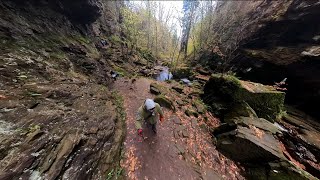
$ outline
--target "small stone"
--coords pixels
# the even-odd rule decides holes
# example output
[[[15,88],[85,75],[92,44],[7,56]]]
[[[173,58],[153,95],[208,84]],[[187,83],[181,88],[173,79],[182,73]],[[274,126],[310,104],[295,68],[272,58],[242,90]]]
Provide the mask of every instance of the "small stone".
[[[182,155],[185,154],[185,149],[182,147],[176,144],[176,147],[178,151],[178,154]]]
[[[188,131],[187,130],[183,130],[182,132],[182,136],[185,138],[189,138],[190,136]]]
[[[191,125],[194,129],[197,125],[197,120],[196,119],[192,119],[191,121]]]
[[[181,125],[182,123],[180,119],[181,118],[175,117],[174,116],[173,122],[176,124]]]
[[[186,103],[180,99],[179,99],[177,101],[176,99],[176,103],[180,106],[182,106]]]

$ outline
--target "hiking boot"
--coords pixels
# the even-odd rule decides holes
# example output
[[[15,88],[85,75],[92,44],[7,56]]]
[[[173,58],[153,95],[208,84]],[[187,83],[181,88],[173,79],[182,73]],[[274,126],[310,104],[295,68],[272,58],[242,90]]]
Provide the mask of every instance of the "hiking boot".
[[[156,135],[157,133],[156,124],[153,124],[152,126],[152,130]]]

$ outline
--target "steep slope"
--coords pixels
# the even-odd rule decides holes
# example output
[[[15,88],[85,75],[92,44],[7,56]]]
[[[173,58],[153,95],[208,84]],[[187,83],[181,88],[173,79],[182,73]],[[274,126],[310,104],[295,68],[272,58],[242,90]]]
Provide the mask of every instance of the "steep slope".
[[[119,159],[124,133],[124,118],[121,112],[121,100],[115,93],[111,93],[107,87],[111,81],[109,73],[111,59],[105,58],[96,47],[101,47],[100,41],[106,38],[111,46],[112,44],[108,37],[120,36],[120,13],[121,1],[84,0],[74,1],[50,0],[27,0],[5,0],[0,2],[0,143],[0,179],[35,179],[39,178],[52,179],[62,178],[75,179],[105,179],[109,171],[119,166]]]

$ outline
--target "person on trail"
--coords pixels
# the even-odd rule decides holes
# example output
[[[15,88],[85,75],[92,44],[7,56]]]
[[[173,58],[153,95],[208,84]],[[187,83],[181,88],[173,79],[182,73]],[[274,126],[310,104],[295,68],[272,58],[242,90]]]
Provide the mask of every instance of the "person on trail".
[[[119,75],[117,72],[111,71],[110,73],[113,80],[116,81],[116,80]]]
[[[158,117],[159,119],[162,123],[164,119],[163,112],[160,105],[157,103],[156,103],[151,99],[146,99],[143,105],[138,109],[136,122],[135,123],[136,128],[139,136],[142,136],[142,131],[143,133],[142,127],[142,123],[146,123],[147,126],[151,126],[152,131],[156,134],[157,133],[156,124],[157,126],[157,121]]]

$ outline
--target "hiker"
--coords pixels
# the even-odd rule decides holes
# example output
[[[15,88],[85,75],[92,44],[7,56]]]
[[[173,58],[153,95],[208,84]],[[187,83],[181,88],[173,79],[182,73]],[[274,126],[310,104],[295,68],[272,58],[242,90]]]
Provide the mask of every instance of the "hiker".
[[[107,45],[109,43],[105,40],[104,39],[100,40],[100,42],[102,46],[103,47]]]
[[[163,112],[160,105],[157,103],[156,103],[151,99],[146,99],[143,105],[138,109],[136,122],[135,125],[137,129],[138,135],[141,136],[143,131],[142,128],[142,124],[145,123],[146,123],[146,125],[150,127],[150,125],[152,130],[156,135],[157,131],[156,126],[158,117],[161,122],[163,122],[164,119]]]
[[[112,71],[110,73],[112,78],[113,78],[114,81],[116,81],[116,78],[120,75],[116,72]]]

